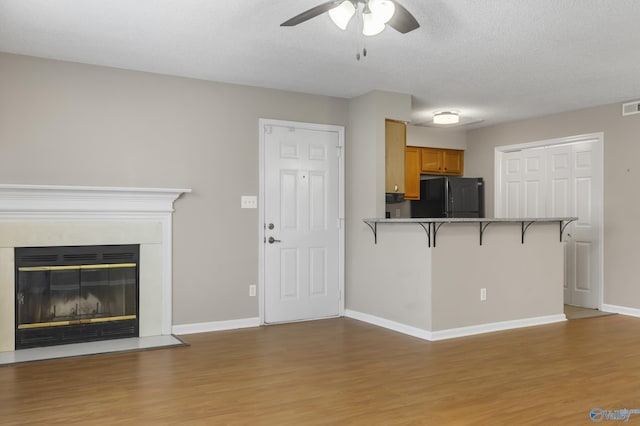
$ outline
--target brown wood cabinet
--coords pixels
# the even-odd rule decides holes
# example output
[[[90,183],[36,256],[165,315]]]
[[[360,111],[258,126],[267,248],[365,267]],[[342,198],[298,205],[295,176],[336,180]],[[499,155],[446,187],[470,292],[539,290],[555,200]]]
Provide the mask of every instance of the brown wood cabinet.
[[[420,178],[421,174],[458,176],[462,176],[464,169],[464,151],[447,149],[417,147],[408,145],[405,149],[405,157],[404,161],[405,173],[405,182],[404,187],[406,200],[420,200]]]
[[[421,152],[421,173],[426,174],[447,175],[462,176],[464,171],[464,151],[460,150],[443,149],[435,148],[420,148]]]
[[[385,173],[385,193],[405,193],[405,157],[406,135],[406,123],[388,119],[385,122]]]
[[[421,148],[408,146],[405,150],[405,200],[420,200],[420,183],[421,161],[420,152]]]

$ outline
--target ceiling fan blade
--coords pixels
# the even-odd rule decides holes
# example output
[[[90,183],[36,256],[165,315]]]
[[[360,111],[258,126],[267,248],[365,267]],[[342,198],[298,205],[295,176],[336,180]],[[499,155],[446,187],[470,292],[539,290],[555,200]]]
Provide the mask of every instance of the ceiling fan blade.
[[[288,20],[282,23],[280,26],[294,26],[311,19],[328,11],[336,7],[345,0],[333,0],[319,5],[299,14]]]
[[[393,16],[386,24],[390,26],[401,33],[405,34],[416,29],[420,27],[419,23],[417,21],[413,15],[405,8],[396,1],[394,1],[395,7],[395,12]]]

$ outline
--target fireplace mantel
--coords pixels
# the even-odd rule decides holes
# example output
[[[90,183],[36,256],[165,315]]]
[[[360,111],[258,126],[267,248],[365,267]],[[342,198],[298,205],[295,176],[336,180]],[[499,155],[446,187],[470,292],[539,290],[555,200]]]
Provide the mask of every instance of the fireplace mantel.
[[[0,303],[0,324],[0,339],[6,339],[7,331],[2,329],[7,322],[14,323],[14,310],[8,303],[14,299],[13,264],[12,248],[22,246],[59,245],[79,245],[94,244],[88,240],[96,236],[98,244],[137,243],[129,240],[139,238],[143,244],[143,250],[149,258],[150,269],[141,272],[141,292],[147,291],[153,305],[147,310],[152,313],[147,322],[148,335],[171,335],[172,322],[172,225],[173,203],[184,193],[189,193],[190,189],[28,185],[0,184],[0,288],[4,301]],[[142,275],[150,277],[154,284],[143,290]],[[141,308],[141,336],[146,326]],[[10,350],[11,346],[0,341],[0,350]],[[9,292],[10,298],[3,297]],[[108,234],[104,239],[101,234]]]
[[[104,187],[72,186],[26,185],[0,184],[0,220],[21,220],[30,218],[55,220],[65,216],[72,218],[98,220],[121,219],[129,215],[133,219],[138,218],[145,213],[151,215],[173,213],[173,203],[181,194],[191,192],[191,189]]]

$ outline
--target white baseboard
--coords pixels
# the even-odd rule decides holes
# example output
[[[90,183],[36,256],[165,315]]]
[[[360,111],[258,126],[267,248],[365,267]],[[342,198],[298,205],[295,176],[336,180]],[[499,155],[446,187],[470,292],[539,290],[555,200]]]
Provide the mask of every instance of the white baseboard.
[[[624,307],[622,306],[606,304],[602,304],[601,311],[637,317],[640,317],[640,309]]]
[[[450,329],[432,332],[434,341],[480,334],[491,332],[508,330],[533,326],[562,322],[567,320],[564,314],[553,315],[506,321]]]
[[[257,318],[249,318],[233,320],[198,323],[178,325],[174,325],[172,328],[172,334],[179,335],[193,334],[207,332],[228,330],[255,327],[261,326],[260,318],[256,317]]]
[[[437,331],[430,331],[417,328],[375,316],[347,309],[345,312],[345,316],[399,332],[426,340],[434,341],[499,331],[566,321],[565,315],[561,314],[517,320],[499,322]]]
[[[408,335],[426,340],[432,340],[432,333],[429,331],[400,323],[383,318],[360,312],[346,309],[344,315],[347,317],[362,321]]]

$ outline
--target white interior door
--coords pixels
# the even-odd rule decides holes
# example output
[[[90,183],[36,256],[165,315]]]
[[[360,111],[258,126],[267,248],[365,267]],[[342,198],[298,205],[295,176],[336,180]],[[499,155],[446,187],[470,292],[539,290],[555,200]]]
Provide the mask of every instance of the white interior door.
[[[601,278],[602,272],[601,268],[602,260],[601,247],[602,243],[600,236],[602,224],[601,208],[602,202],[598,195],[601,191],[602,182],[599,178],[597,155],[594,141],[570,145],[571,151],[570,160],[573,167],[570,187],[573,193],[571,199],[573,212],[572,216],[579,217],[577,221],[571,224],[566,233],[566,241],[569,260],[568,269],[568,290],[565,296],[565,303],[580,306],[595,308],[600,308]]]
[[[342,228],[341,201],[341,173],[340,169],[343,133],[333,126],[328,129],[319,128],[301,123],[283,123],[279,126],[277,122],[263,125],[264,191],[264,247],[263,254],[264,280],[264,323],[287,322],[337,316],[341,313],[341,232]]]
[[[519,217],[523,217],[521,210],[523,204],[521,197],[523,177],[521,151],[511,151],[502,154],[502,171],[501,182],[502,190],[501,209],[501,213],[496,212],[496,215],[500,214],[501,216],[510,218]]]
[[[564,232],[565,252],[565,269],[564,300],[566,304],[594,308],[600,307],[602,288],[602,167],[602,141],[595,137],[582,138],[543,142],[516,150],[510,147],[501,154],[501,173],[499,177],[500,199],[496,199],[497,215],[505,217],[578,217],[577,221],[570,224]]]
[[[553,146],[548,148],[549,174],[549,216],[554,217],[569,217],[574,216],[574,196],[573,183],[572,150],[570,145]],[[564,263],[565,267],[564,286],[564,300],[565,304],[572,304],[572,289],[575,288],[575,281],[576,277],[575,270],[576,258],[575,245],[571,240],[572,223],[565,231],[564,238]]]
[[[544,149],[537,149],[536,148],[521,151],[523,170],[523,205],[522,210],[524,217],[529,218],[543,217],[547,216],[546,208],[547,192],[547,167],[546,154]]]
[[[545,217],[547,191],[546,174],[546,154],[544,149],[530,149],[505,152],[502,157],[502,177],[501,181],[503,198],[501,202],[503,217],[516,218],[526,218]]]

